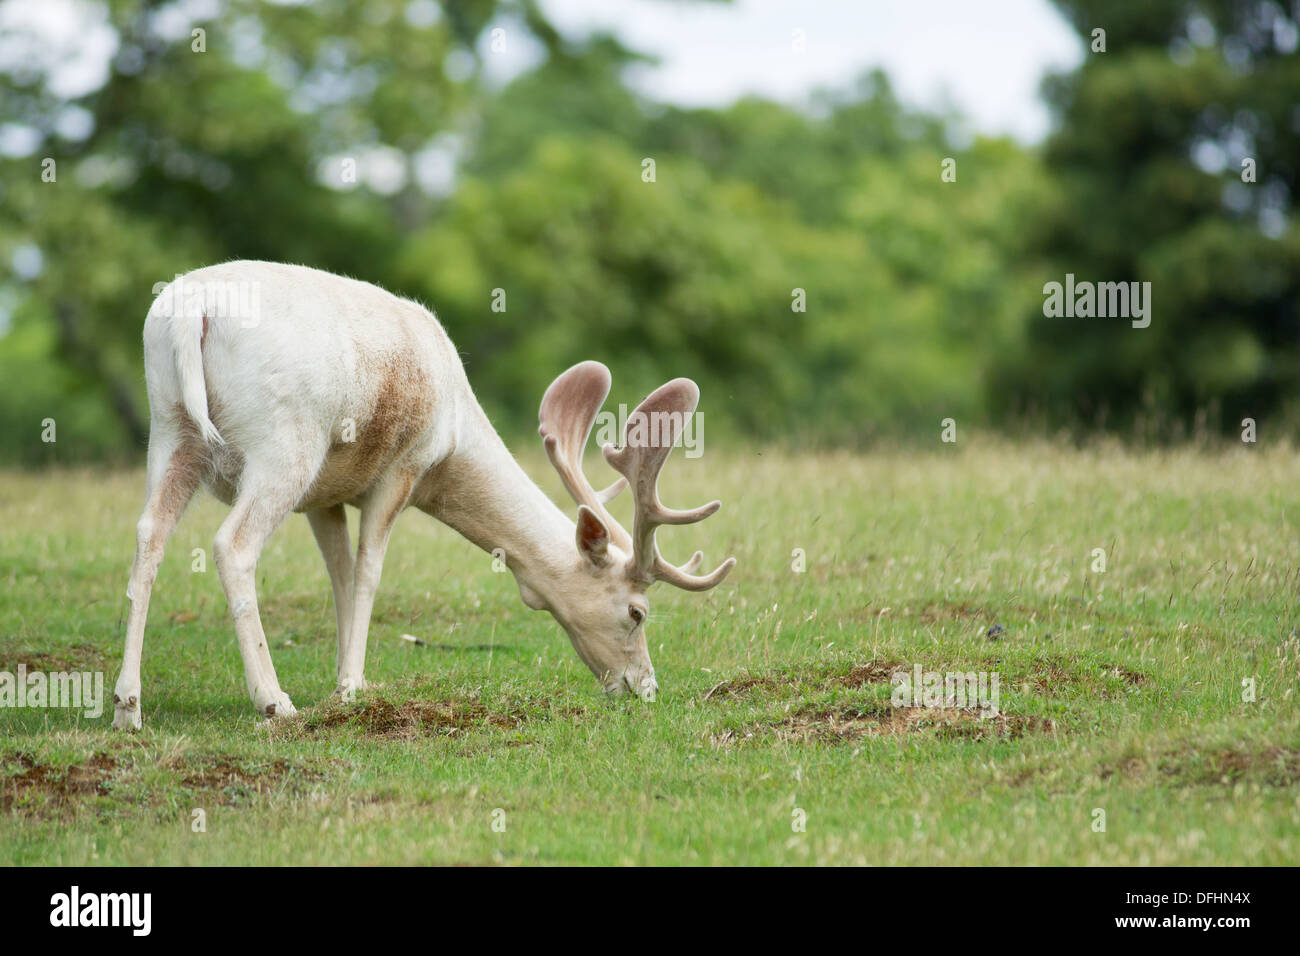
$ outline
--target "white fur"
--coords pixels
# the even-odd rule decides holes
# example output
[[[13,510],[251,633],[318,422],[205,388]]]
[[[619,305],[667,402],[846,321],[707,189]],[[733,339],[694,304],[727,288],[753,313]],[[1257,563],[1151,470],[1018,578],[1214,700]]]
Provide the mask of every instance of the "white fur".
[[[149,597],[166,540],[199,482],[233,508],[214,539],[214,556],[234,619],[248,691],[259,713],[280,718],[295,713],[275,676],[256,604],[255,571],[261,548],[275,527],[292,511],[306,512],[331,576],[338,622],[337,692],[347,698],[364,687],[363,667],[370,615],[390,532],[398,512],[411,504],[435,516],[487,551],[502,549],[528,606],[548,609],[567,630],[579,654],[609,691],[629,688],[649,698],[656,688],[643,628],[628,621],[628,602],[642,595],[646,585],[594,564],[575,538],[575,524],[526,476],[501,442],[472,394],[458,354],[437,320],[425,308],[368,284],[303,267],[261,262],[232,262],[191,272],[167,288],[150,309],[144,328],[145,366],[151,412],[146,505],[137,528],[137,550],[127,594],[132,595],[122,670],[116,687],[114,727],[140,727],[140,661]],[[236,314],[221,293],[235,287],[251,293],[252,314]],[[361,510],[354,558],[344,504]],[[620,567],[632,556],[609,546]]]

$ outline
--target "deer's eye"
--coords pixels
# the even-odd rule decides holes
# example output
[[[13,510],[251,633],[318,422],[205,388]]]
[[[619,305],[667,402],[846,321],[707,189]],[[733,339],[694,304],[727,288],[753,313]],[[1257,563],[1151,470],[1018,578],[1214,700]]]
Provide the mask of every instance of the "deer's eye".
[[[629,606],[628,611],[629,615],[634,622],[639,625],[644,621],[646,615],[644,610],[640,607],[634,604]]]

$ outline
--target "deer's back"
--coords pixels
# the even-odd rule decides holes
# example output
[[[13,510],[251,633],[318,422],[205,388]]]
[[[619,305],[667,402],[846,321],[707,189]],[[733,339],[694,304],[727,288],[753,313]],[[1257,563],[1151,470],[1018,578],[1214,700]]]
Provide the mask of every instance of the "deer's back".
[[[445,455],[453,442],[455,405],[466,385],[459,357],[436,319],[423,308],[372,285],[299,266],[257,262],[235,262],[198,270],[182,278],[187,290],[197,285],[208,299],[202,335],[202,355],[210,418],[227,444],[214,450],[209,484],[219,497],[229,499],[250,459],[271,467],[311,467],[317,469],[314,483],[298,510],[355,500],[387,469],[409,461],[427,467]],[[146,350],[163,336],[151,335],[148,326],[157,321],[153,310],[146,325]],[[160,394],[151,379],[150,402],[174,400],[175,396]]]

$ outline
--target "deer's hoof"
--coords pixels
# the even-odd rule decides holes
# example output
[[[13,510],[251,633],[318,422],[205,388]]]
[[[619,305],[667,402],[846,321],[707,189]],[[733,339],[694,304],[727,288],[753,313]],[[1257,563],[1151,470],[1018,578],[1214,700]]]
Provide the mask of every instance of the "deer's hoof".
[[[259,711],[267,721],[288,719],[297,716],[297,710],[292,704],[287,694],[280,692],[269,701],[259,706]]]
[[[124,698],[117,694],[113,694],[114,714],[112,722],[112,726],[114,730],[139,731],[142,727],[142,714],[139,695],[129,695]]]
[[[334,698],[344,702],[356,701],[358,693],[378,685],[368,684],[362,676],[357,678],[340,678],[334,692]]]

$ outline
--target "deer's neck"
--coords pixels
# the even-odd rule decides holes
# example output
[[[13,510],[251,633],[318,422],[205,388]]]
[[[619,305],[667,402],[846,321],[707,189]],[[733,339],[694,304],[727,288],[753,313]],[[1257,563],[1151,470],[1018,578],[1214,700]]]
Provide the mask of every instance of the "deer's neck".
[[[501,557],[519,581],[547,600],[576,559],[574,523],[525,473],[480,410],[476,409],[470,426],[461,436],[454,453],[427,474],[417,490],[413,503],[448,525],[483,550]]]

